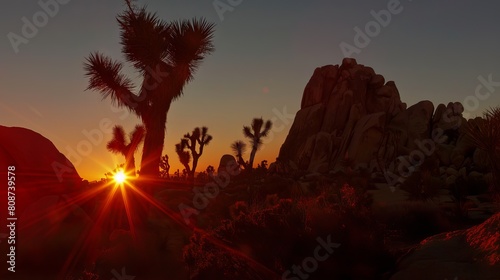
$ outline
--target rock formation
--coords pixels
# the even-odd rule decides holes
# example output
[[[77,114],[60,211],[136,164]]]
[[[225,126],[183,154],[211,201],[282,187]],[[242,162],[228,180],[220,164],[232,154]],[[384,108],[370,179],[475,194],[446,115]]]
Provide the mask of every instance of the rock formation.
[[[423,240],[415,250],[407,255],[399,262],[397,272],[392,276],[391,280],[430,279],[498,279],[500,275],[500,214],[496,214],[481,224],[466,230],[461,230],[440,234]]]
[[[346,58],[341,65],[330,65],[317,68],[304,90],[300,109],[297,113],[288,135],[280,150],[277,164],[295,168],[308,173],[334,173],[342,170],[344,160],[348,159],[355,169],[363,167],[372,172],[384,172],[401,173],[402,162],[407,161],[409,166],[419,166],[424,158],[436,158],[441,166],[450,167],[457,171],[465,167],[469,173],[479,168],[487,169],[487,158],[484,152],[477,150],[470,142],[463,131],[462,125],[467,121],[462,116],[464,109],[460,103],[439,104],[436,109],[431,101],[422,101],[409,107],[401,101],[399,93],[394,82],[390,81],[386,82],[383,76],[376,74],[372,68],[357,63],[354,59]]]
[[[288,136],[280,150],[279,161],[292,161],[301,169],[313,172],[325,172],[335,169],[346,155],[357,163],[365,162],[376,157],[378,151],[384,136],[384,129],[388,121],[406,109],[406,104],[402,103],[397,89],[394,83],[390,81],[386,83],[384,77],[375,73],[373,69],[356,63],[355,59],[344,59],[342,65],[326,66],[316,69],[305,89],[302,100],[301,109],[297,114]]]

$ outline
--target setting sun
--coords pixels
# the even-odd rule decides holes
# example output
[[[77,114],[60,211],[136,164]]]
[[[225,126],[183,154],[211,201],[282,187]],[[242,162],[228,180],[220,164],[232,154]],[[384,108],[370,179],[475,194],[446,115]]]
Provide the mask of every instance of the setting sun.
[[[123,184],[127,179],[127,177],[123,170],[121,170],[115,173],[113,179],[114,177],[114,181],[118,184]]]

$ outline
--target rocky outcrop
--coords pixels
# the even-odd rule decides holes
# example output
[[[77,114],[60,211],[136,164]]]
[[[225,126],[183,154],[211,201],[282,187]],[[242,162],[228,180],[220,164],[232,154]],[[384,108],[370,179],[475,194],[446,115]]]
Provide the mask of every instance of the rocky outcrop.
[[[426,279],[432,280],[453,279],[499,279],[500,271],[500,214],[496,214],[481,224],[466,230],[462,230],[440,234],[423,240],[418,247],[412,252],[408,254],[399,262],[397,272],[392,276],[391,280]]]
[[[401,102],[398,90],[392,81],[386,82],[383,76],[375,73],[373,69],[359,64],[353,59],[346,58],[341,65],[330,65],[316,69],[304,91],[301,108],[297,114],[288,136],[280,150],[279,161],[292,161],[301,169],[313,172],[325,172],[337,168],[342,159],[347,155],[357,163],[365,162],[375,157],[384,137],[384,128],[387,122],[405,110],[407,105]]]
[[[334,173],[340,170],[345,159],[356,168],[367,167],[371,171],[385,171],[398,172],[403,161],[407,161],[411,165],[420,165],[410,162],[424,158],[432,157],[439,162],[439,166],[450,167],[459,170],[465,167],[467,173],[477,171],[485,172],[488,168],[487,155],[482,151],[477,150],[466,136],[462,126],[467,122],[462,115],[464,108],[460,102],[440,104],[435,108],[431,101],[421,101],[409,107],[401,101],[399,93],[394,82],[390,81],[386,82],[383,76],[376,74],[372,68],[359,64],[353,59],[345,58],[341,65],[329,65],[316,69],[304,91],[300,109],[297,113],[288,135],[280,150],[278,161],[282,166],[295,167],[300,171],[311,173]],[[454,182],[454,178],[445,177],[446,181]],[[468,122],[478,122],[482,119],[475,119]]]

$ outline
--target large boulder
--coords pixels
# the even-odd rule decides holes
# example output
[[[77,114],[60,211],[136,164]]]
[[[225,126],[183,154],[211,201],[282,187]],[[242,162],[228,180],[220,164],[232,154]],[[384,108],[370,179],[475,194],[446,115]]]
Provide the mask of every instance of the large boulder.
[[[464,112],[464,108],[462,104],[458,102],[453,102],[455,103],[449,102],[446,106],[443,104],[439,104],[436,108],[432,121],[433,129],[437,129],[438,128],[444,131],[457,130],[462,123],[463,119],[462,113]]]
[[[451,154],[453,151],[455,146],[453,145],[443,144],[439,144],[435,146],[437,146],[436,153],[441,165],[445,166],[449,166],[451,163]]]
[[[25,208],[43,196],[52,195],[62,195],[78,191],[82,180],[72,163],[61,153],[57,149],[52,142],[38,133],[28,129],[19,127],[10,127],[0,126],[0,163],[0,177],[7,178],[8,167],[11,166],[16,170],[12,171],[15,175],[16,213],[19,216]],[[7,215],[3,206],[0,212],[3,215]],[[1,188],[0,192],[5,192],[7,188]]]
[[[21,215],[26,207],[42,197],[50,195],[62,195],[77,191],[82,181],[78,173],[70,161],[61,153],[57,149],[51,141],[39,134],[28,129],[17,127],[10,127],[0,126],[0,163],[0,177],[7,178],[8,167],[12,166],[15,175],[16,213],[17,216]],[[3,206],[0,211],[3,218],[6,213]],[[0,189],[5,194],[6,188]]]
[[[459,135],[454,148],[450,155],[451,162],[456,168],[460,168],[463,164],[466,157],[468,157],[472,158],[475,150],[476,150],[476,148],[469,138],[465,133],[463,133]]]
[[[383,134],[383,130],[385,122],[385,115],[382,111],[378,113],[376,113],[365,115],[353,124],[348,124],[344,137],[341,138],[341,142],[337,151],[338,156],[331,162],[330,166],[333,170],[340,165],[342,160],[346,157],[352,160],[354,165],[357,166],[363,165],[376,158],[382,141],[384,136]],[[340,156],[344,154],[344,158]]]
[[[29,267],[34,273],[44,271],[58,272],[68,260],[69,255],[75,250],[82,249],[75,246],[92,224],[90,217],[73,201],[81,191],[81,184],[82,180],[74,167],[64,155],[60,153],[51,141],[36,132],[24,128],[0,126],[0,177],[4,179],[0,192],[2,200],[0,211],[0,220],[5,221],[9,218],[14,218],[16,237],[16,261],[19,279],[32,279],[22,273]],[[7,258],[5,253],[0,256],[2,273],[7,271]],[[7,195],[15,198],[15,208],[7,209]],[[4,225],[0,230],[1,237],[12,235],[10,230]],[[0,251],[7,252],[7,242],[1,238]],[[8,188],[8,177],[12,178],[11,182],[12,188]]]
[[[237,162],[234,156],[227,154],[225,154],[221,157],[220,162],[216,173],[227,172],[228,165],[229,166],[238,166]]]
[[[423,240],[417,248],[406,256],[399,262],[397,272],[389,279],[393,280],[426,279],[432,280],[453,279],[475,279],[479,280],[483,279],[487,280],[499,279],[500,273],[500,212],[487,220],[483,223],[466,230],[461,230],[444,233]]]
[[[434,110],[433,102],[427,101],[421,101],[396,115],[391,121],[391,126],[397,129],[400,133],[400,143],[401,147],[405,147],[407,151],[411,151],[417,149],[417,146],[415,142],[416,139],[428,139],[432,128],[429,120],[432,118]]]

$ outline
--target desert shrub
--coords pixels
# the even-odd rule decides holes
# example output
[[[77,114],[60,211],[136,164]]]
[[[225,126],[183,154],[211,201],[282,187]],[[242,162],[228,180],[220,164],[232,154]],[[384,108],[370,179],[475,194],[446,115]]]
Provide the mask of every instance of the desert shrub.
[[[450,221],[438,206],[430,202],[414,201],[407,201],[378,208],[375,211],[376,218],[385,225],[390,230],[395,230],[400,232],[401,236],[413,242],[451,229]]]
[[[248,205],[244,202],[237,202],[231,209],[232,219],[223,221],[219,227],[209,232],[194,232],[190,245],[184,251],[185,260],[189,266],[193,268],[194,275],[204,275],[194,279],[266,279],[265,275],[261,275],[262,272],[257,272],[242,255],[243,254],[262,263],[273,263],[277,259],[290,255],[289,246],[281,246],[285,244],[296,243],[300,234],[305,232],[305,219],[299,208],[288,199],[282,199],[274,206],[248,210]],[[217,240],[223,240],[225,245],[220,245]],[[231,248],[225,247],[229,245]]]
[[[331,236],[332,242],[341,244],[327,260],[318,263],[318,269],[307,279],[376,279],[393,265],[394,261],[384,247],[380,228],[371,214],[364,197],[357,193],[356,188],[346,185],[334,191],[324,192],[319,195],[295,200],[281,198],[276,195],[269,195],[259,204],[248,204],[244,202],[237,202],[230,208],[231,218],[223,221],[218,227],[206,232],[197,232],[193,234],[190,244],[185,247],[184,258],[192,273],[192,279],[268,279],[281,278],[281,274],[295,265],[300,265],[304,259],[311,256],[318,243],[317,238]],[[248,260],[247,257],[270,269],[272,273]]]

